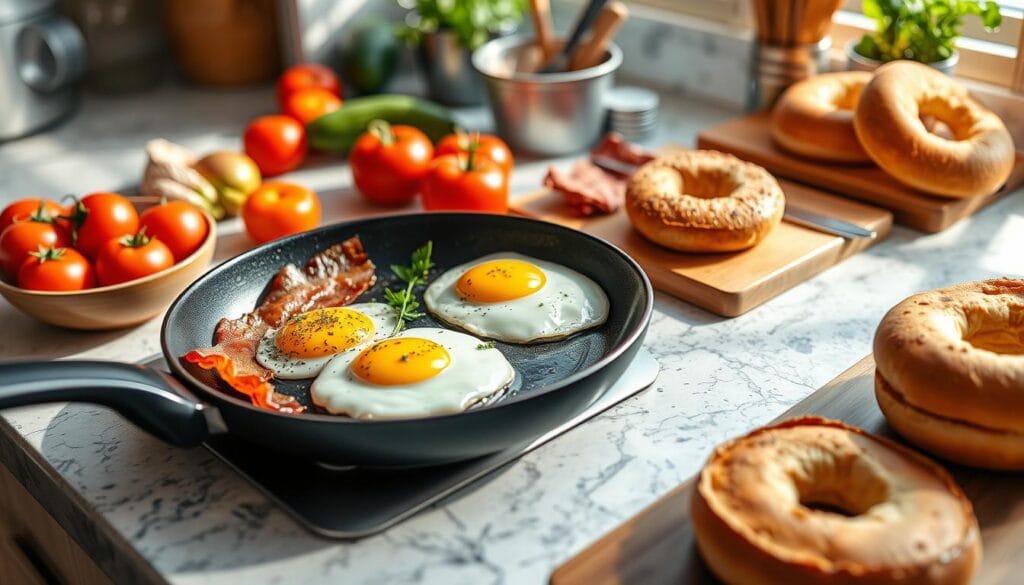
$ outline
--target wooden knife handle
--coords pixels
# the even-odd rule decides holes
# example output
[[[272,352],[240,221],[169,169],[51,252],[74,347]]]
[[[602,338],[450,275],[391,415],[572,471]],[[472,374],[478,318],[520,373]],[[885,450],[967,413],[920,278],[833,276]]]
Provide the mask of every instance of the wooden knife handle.
[[[540,50],[543,58],[541,62],[546,63],[554,56],[555,50],[555,43],[550,8],[550,0],[530,0],[531,11],[535,32],[535,43]]]
[[[602,10],[595,23],[591,34],[587,41],[579,46],[570,58],[568,70],[573,71],[596,66],[602,62],[608,47],[618,30],[627,19],[629,12],[625,4],[617,1],[610,3]]]

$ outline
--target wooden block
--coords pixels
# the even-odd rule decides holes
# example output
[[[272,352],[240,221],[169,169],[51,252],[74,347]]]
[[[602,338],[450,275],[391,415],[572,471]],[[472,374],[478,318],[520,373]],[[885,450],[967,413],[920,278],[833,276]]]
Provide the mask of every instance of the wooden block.
[[[692,527],[689,521],[689,500],[693,483],[690,479],[556,569],[550,579],[551,585],[613,585],[639,583],[655,585],[716,583],[696,551]],[[946,464],[972,503],[981,528],[983,545],[982,563],[973,585],[1008,585],[1020,583],[1024,564],[1020,551],[1024,538],[1024,474],[990,472]],[[780,416],[778,420],[804,415],[813,414],[841,420],[875,433],[899,440],[886,423],[874,399],[874,363],[870,355]]]
[[[966,199],[949,199],[928,195],[902,184],[875,165],[850,165],[821,163],[793,156],[777,148],[770,137],[770,113],[758,113],[721,124],[703,131],[698,135],[698,147],[728,152],[764,167],[775,175],[857,199],[893,211],[896,222],[926,232],[938,232],[973,214],[1024,184],[1024,153],[1018,153],[1016,165],[1005,186],[994,194]],[[1022,138],[1017,138],[1018,144],[1022,144]]]
[[[884,238],[891,230],[892,216],[889,212],[826,194],[799,184],[781,181],[787,200],[805,209],[844,220],[877,231],[880,236],[874,240],[849,240],[783,221],[766,239],[754,248],[742,252],[713,254],[686,254],[658,246],[646,240],[633,229],[624,211],[610,215],[581,218],[568,214],[561,196],[548,190],[542,190],[513,199],[512,207],[516,212],[569,226],[605,239],[620,247],[640,263],[656,288],[720,315],[730,317],[739,316]]]

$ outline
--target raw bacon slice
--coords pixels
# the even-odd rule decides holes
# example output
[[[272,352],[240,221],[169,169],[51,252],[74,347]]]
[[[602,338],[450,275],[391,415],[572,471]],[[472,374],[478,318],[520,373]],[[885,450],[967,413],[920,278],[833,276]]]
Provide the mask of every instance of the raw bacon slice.
[[[655,155],[639,146],[625,140],[620,134],[612,132],[606,135],[598,145],[591,150],[591,156],[597,156],[611,158],[620,162],[636,167],[640,166],[655,159]]]
[[[580,216],[589,216],[601,213],[607,214],[616,212],[623,204],[629,175],[617,173],[601,168],[588,159],[576,162],[567,173],[554,167],[550,168],[544,180],[544,185],[561,193],[573,213]],[[591,152],[591,157],[602,157],[620,162],[631,168],[639,166],[654,159],[654,155],[627,141],[618,133],[609,133]]]
[[[554,167],[550,167],[544,181],[544,185],[561,193],[570,209],[575,214],[581,216],[589,216],[601,213],[607,214],[616,212],[624,201],[627,179],[604,171],[588,160],[576,161],[568,172],[564,172]]]
[[[216,327],[213,347],[194,350],[185,355],[185,360],[205,369],[214,369],[223,380],[236,390],[250,397],[254,405],[286,413],[301,413],[305,408],[292,397],[276,392],[271,382],[272,372],[259,364],[255,357],[258,344],[268,330],[278,328],[291,316],[318,308],[348,305],[375,283],[375,267],[365,253],[358,237],[353,237],[316,255],[301,269],[292,264],[285,265],[275,276],[265,300],[251,312],[236,319],[222,318]]]

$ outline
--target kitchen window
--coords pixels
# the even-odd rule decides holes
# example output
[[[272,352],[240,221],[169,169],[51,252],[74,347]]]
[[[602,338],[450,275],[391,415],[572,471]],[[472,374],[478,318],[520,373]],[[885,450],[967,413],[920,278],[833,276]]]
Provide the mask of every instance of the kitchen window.
[[[1024,92],[1024,0],[999,0],[1003,21],[1001,28],[993,33],[986,33],[977,17],[964,18],[963,35],[958,42],[961,57],[955,73],[961,76]],[[634,0],[634,4],[651,6],[747,29],[753,26],[749,0]],[[832,35],[835,50],[844,57],[845,45],[873,28],[874,23],[861,13],[861,0],[845,0],[839,11],[835,14]]]

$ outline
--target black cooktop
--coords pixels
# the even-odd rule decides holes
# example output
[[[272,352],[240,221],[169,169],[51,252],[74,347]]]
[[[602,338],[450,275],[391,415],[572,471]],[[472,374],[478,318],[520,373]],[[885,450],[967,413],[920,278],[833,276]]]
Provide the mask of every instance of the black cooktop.
[[[405,469],[338,468],[300,460],[270,461],[246,443],[225,435],[211,437],[205,446],[246,478],[312,532],[330,538],[357,539],[379,532],[405,519],[495,471],[521,456],[651,385],[657,377],[659,365],[646,350],[641,349],[634,361],[614,386],[577,416],[529,443],[477,459],[440,466]],[[157,358],[146,364],[159,366],[163,358]]]

